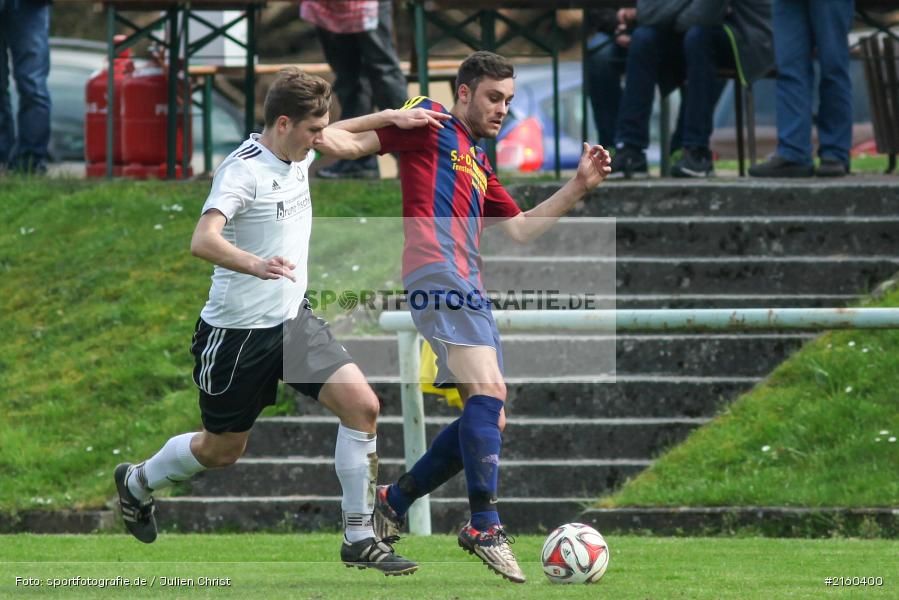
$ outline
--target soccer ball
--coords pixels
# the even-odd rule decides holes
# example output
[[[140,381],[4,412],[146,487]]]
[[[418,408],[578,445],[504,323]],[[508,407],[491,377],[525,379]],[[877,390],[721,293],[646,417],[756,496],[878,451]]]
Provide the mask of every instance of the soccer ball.
[[[598,581],[606,571],[610,558],[608,546],[602,535],[590,526],[578,523],[569,523],[561,526],[550,533],[543,545],[541,558],[544,572],[552,583],[592,583]]]

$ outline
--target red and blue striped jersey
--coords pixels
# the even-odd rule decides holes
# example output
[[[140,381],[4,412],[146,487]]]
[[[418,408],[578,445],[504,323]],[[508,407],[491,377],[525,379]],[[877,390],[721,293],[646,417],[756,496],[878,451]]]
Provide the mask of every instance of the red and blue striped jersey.
[[[397,152],[403,202],[404,232],[403,279],[408,283],[431,273],[450,271],[483,288],[480,278],[481,264],[479,245],[485,218],[491,221],[512,218],[522,211],[500,183],[484,152],[477,144],[468,128],[456,118],[443,122],[444,128],[426,127],[403,129],[393,126],[376,130],[381,146],[380,154]],[[428,98],[418,97],[410,100],[403,108],[423,108],[450,114],[442,105]]]

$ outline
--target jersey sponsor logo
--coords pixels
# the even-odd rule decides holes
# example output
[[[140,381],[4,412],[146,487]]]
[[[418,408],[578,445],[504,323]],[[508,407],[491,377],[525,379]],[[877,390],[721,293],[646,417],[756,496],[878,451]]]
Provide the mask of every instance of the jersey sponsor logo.
[[[294,217],[303,211],[309,208],[310,204],[310,198],[308,194],[303,194],[302,196],[286,201],[277,202],[276,207],[276,221],[282,221]]]
[[[453,170],[469,174],[472,178],[472,183],[482,194],[486,193],[487,183],[487,178],[476,159],[476,151],[474,147],[470,147],[469,152],[461,152],[455,149],[451,150],[450,155]]]
[[[271,191],[276,191],[281,189],[281,188],[277,181],[275,180],[272,181]]]

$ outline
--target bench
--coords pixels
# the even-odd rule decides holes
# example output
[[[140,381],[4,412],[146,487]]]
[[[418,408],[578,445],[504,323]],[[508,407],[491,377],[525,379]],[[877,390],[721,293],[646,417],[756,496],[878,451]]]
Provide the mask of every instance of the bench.
[[[213,83],[216,76],[240,76],[245,74],[246,69],[242,66],[204,65],[189,65],[188,72],[191,78],[202,90],[202,99],[198,104],[202,117],[203,136],[204,170],[208,172],[212,171],[212,145],[211,108]],[[254,70],[255,75],[275,75],[287,66],[297,66],[307,73],[324,77],[334,75],[331,67],[326,63],[291,63],[286,64],[256,64]],[[461,60],[436,60],[428,60],[428,77],[433,80],[454,82]],[[409,61],[401,61],[400,66],[408,82],[415,82],[419,80],[417,70],[413,69]]]

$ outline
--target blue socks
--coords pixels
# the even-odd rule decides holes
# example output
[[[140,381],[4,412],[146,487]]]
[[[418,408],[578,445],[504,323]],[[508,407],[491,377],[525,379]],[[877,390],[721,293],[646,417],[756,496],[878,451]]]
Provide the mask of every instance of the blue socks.
[[[498,469],[502,441],[499,426],[499,418],[504,402],[491,396],[476,395],[470,397],[466,403],[460,421],[459,436],[462,458],[465,469],[472,519],[472,525],[475,529],[483,530],[500,523],[496,510]]]
[[[429,493],[451,478],[463,468],[463,464],[459,446],[459,427],[461,419],[457,419],[441,431],[433,441],[429,449],[416,463],[409,472],[403,475],[396,484],[392,484],[388,489],[388,502],[399,515],[405,514],[409,507],[416,499]]]
[[[496,499],[499,459],[502,443],[498,420],[504,403],[499,399],[483,395],[469,397],[461,417],[443,429],[433,441],[430,448],[408,472],[388,488],[388,502],[398,515],[403,515],[417,498],[424,496],[444,483],[464,467],[472,517],[471,524],[475,529],[484,530],[500,523],[496,506]]]

